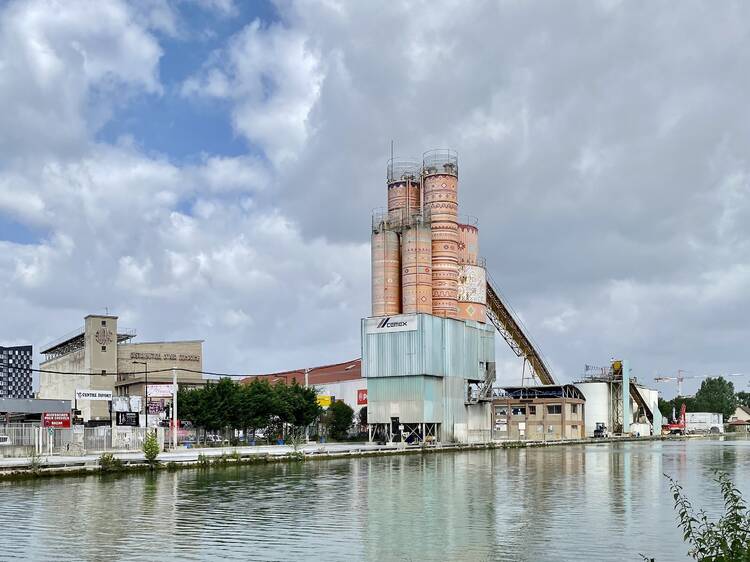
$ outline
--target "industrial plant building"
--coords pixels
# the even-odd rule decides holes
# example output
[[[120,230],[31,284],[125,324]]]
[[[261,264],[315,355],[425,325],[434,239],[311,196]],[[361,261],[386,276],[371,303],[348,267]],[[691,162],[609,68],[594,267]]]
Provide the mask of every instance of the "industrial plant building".
[[[603,424],[611,434],[660,435],[662,425],[662,418],[658,405],[658,391],[644,386],[635,377],[631,376],[629,362],[625,360],[612,360],[610,367],[598,367],[586,366],[583,378],[574,383],[586,399],[586,408],[585,431],[587,436],[592,436],[598,424]]]
[[[372,271],[372,316],[361,320],[363,374],[367,380],[370,439],[415,442],[439,441],[454,442],[482,442],[491,440],[492,421],[492,388],[495,378],[494,330],[498,330],[513,350],[544,384],[555,383],[536,350],[488,280],[484,261],[479,254],[479,229],[477,219],[459,218],[458,155],[452,150],[434,150],[424,153],[422,161],[390,159],[386,177],[388,209],[373,213],[371,228]]]
[[[522,387],[507,387],[500,389],[493,401],[494,419],[493,436],[494,440],[548,440],[581,439],[586,437],[585,431],[586,401],[581,391],[571,384],[565,385],[549,385]]]
[[[172,369],[175,368],[179,386],[199,386],[205,384],[203,377],[202,340],[187,341],[134,343],[135,331],[118,328],[118,317],[110,315],[90,315],[85,317],[83,327],[61,337],[41,349],[45,359],[40,366],[41,370],[56,372],[40,374],[39,398],[72,401],[86,422],[111,420],[110,401],[112,396],[145,395],[146,377],[149,385],[172,382]],[[97,391],[98,399],[76,400],[76,391]],[[77,376],[64,373],[83,373]]]
[[[26,346],[4,347],[0,346],[0,398],[21,399],[33,398],[32,385],[32,375],[33,349],[31,345]]]

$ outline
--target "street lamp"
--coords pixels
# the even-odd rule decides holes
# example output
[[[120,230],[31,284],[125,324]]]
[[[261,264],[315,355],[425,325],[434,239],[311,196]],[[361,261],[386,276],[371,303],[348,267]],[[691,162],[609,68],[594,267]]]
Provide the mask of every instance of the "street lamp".
[[[146,425],[147,430],[148,428],[148,413],[149,415],[148,408],[148,373],[147,362],[141,361],[132,361],[132,364],[139,364],[144,366],[145,380],[145,405]]]

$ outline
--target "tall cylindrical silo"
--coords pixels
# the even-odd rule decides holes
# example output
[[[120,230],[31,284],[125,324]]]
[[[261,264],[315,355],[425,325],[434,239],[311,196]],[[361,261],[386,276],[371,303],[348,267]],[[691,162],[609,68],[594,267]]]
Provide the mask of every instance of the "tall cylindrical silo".
[[[432,314],[432,236],[430,227],[423,224],[418,224],[402,232],[401,241],[402,275],[402,313],[421,313]]]
[[[372,263],[372,316],[379,316],[400,314],[401,304],[401,297],[400,288],[401,284],[400,253],[398,233],[384,229],[373,232],[371,241]]]
[[[486,272],[484,267],[480,264],[478,265],[463,264],[459,265],[458,282],[458,318],[465,320],[472,320],[483,323],[486,322]]]
[[[458,180],[457,154],[450,150],[433,150],[425,153],[423,159],[423,191],[426,213],[431,219],[432,249],[432,314],[439,316],[458,317],[458,231],[457,220],[458,200],[457,196]]]
[[[477,265],[478,261],[479,247],[479,239],[477,221],[476,219],[463,217],[461,222],[457,225],[458,229],[458,257],[459,265]]]
[[[397,160],[391,159],[388,163],[387,171],[388,201],[389,220],[392,225],[399,226],[406,224],[411,216],[421,212],[421,203],[419,177],[420,167],[417,162],[410,160]]]

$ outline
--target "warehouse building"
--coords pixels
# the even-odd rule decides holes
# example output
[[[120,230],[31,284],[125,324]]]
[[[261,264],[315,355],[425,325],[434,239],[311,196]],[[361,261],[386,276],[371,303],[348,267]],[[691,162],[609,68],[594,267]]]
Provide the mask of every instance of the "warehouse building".
[[[564,385],[549,385],[525,387],[503,387],[493,401],[494,424],[493,438],[497,440],[551,440],[580,439],[585,437],[585,399],[582,393],[572,384]]]
[[[110,403],[112,395],[134,395],[145,396],[145,384],[148,377],[148,385],[172,382],[172,368],[176,369],[178,385],[197,386],[205,384],[202,374],[202,340],[167,342],[132,342],[136,335],[134,330],[118,328],[118,316],[106,315],[90,315],[85,317],[83,327],[68,333],[42,348],[41,352],[45,358],[40,366],[41,370],[54,371],[58,373],[41,373],[38,397],[44,399],[71,400],[80,411],[85,422],[102,422],[111,420]],[[76,400],[76,391],[97,391],[98,399]],[[63,373],[84,373],[80,375],[69,375]]]

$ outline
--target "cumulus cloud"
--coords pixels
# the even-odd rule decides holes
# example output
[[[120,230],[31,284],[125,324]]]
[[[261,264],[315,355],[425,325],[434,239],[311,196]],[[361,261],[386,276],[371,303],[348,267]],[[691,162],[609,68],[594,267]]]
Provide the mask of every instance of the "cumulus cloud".
[[[554,5],[486,2],[458,3],[279,2],[279,21],[251,20],[179,80],[180,102],[226,111],[236,134],[248,142],[246,154],[202,153],[186,160],[148,151],[146,138],[111,145],[94,136],[117,104],[127,104],[133,95],[157,97],[172,94],[160,81],[161,35],[180,35],[190,48],[177,3],[144,3],[137,8],[117,2],[87,4],[15,1],[0,9],[0,103],[16,111],[0,113],[0,215],[40,231],[37,244],[1,243],[0,266],[13,273],[1,281],[0,306],[20,319],[18,327],[39,338],[57,335],[86,312],[107,306],[153,337],[206,337],[208,367],[259,372],[337,360],[359,353],[358,318],[369,313],[369,211],[385,204],[384,171],[392,138],[400,155],[419,157],[423,150],[446,146],[459,150],[461,213],[479,216],[482,252],[491,272],[562,381],[577,377],[585,363],[604,363],[612,356],[628,357],[641,378],[681,368],[695,372],[750,371],[741,350],[749,334],[742,312],[748,309],[750,126],[745,93],[750,85],[745,3],[656,5],[601,2]],[[520,363],[498,343],[500,380],[521,382]],[[229,18],[239,15],[234,3],[212,0],[205,7]]]

